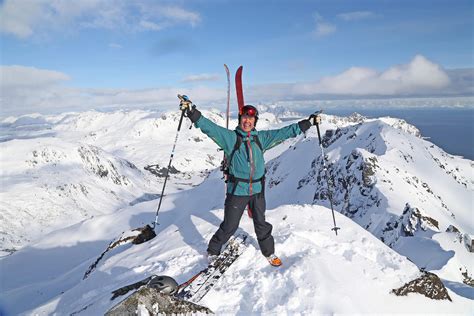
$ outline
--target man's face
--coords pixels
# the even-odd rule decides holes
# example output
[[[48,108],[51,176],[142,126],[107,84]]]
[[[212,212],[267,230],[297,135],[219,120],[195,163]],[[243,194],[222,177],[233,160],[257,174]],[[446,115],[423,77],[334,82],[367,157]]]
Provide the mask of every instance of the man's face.
[[[254,129],[255,125],[255,118],[254,116],[242,115],[241,118],[240,125],[241,129],[245,132],[249,132]]]

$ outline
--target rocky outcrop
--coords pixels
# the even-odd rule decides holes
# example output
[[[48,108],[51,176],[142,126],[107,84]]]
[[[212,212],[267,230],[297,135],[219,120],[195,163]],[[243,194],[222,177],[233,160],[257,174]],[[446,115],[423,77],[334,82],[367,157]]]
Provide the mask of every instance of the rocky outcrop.
[[[206,307],[182,300],[178,299],[173,296],[166,295],[161,293],[156,289],[149,287],[143,286],[136,292],[106,312],[105,316],[124,316],[147,315],[184,315],[207,314],[214,314],[211,310]]]
[[[110,159],[106,158],[103,152],[100,148],[94,146],[88,145],[83,145],[78,148],[79,155],[83,162],[84,168],[97,176],[101,178],[106,178],[110,179],[114,183],[118,185],[129,185],[130,181],[127,177],[121,174],[115,165]],[[116,159],[116,162],[121,164],[126,167],[132,169],[137,169],[133,164],[129,162],[124,160]]]
[[[463,283],[469,286],[474,287],[474,280],[470,274],[466,267],[462,268],[460,268],[461,273],[463,277]]]
[[[118,238],[110,243],[104,252],[98,257],[94,263],[89,266],[88,270],[84,273],[83,279],[86,279],[95,269],[99,263],[108,252],[122,245],[130,243],[137,245],[143,243],[156,237],[156,233],[152,227],[148,225],[144,226],[130,231],[131,232],[124,233]]]
[[[398,296],[405,296],[411,293],[418,293],[423,295],[431,299],[438,300],[447,300],[452,301],[445,287],[437,275],[429,272],[423,272],[422,276],[418,278],[407,283],[398,289],[394,289],[390,292]]]
[[[148,165],[143,168],[147,171],[148,171],[158,177],[162,177],[162,178],[166,177],[168,168],[164,167],[160,167],[157,163],[156,165]],[[169,170],[169,174],[177,174],[180,172],[174,166],[170,166]]]
[[[439,230],[439,226],[438,221],[430,217],[422,215],[419,209],[415,207],[413,208],[407,203],[405,208],[401,217],[402,225],[405,236],[414,236],[415,232],[420,229],[424,231],[430,229],[435,230]]]
[[[393,216],[386,222],[385,227],[382,231],[380,237],[382,241],[391,247],[397,242],[400,237],[410,237],[415,236],[417,232],[425,232],[430,230],[435,232],[439,232],[439,224],[437,220],[423,214],[422,210],[416,207],[413,207],[407,202],[401,216],[397,217]]]

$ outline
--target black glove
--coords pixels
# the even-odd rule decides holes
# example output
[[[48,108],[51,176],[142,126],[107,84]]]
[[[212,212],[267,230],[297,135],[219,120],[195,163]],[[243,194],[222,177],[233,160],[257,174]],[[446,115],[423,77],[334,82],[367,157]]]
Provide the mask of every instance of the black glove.
[[[308,119],[311,123],[313,125],[319,125],[321,123],[321,119],[320,112],[316,112],[318,113],[311,114],[309,118]]]
[[[300,128],[303,133],[307,131],[312,125],[316,125],[321,123],[321,118],[320,113],[313,113],[315,114],[311,114],[308,119],[303,120],[299,122],[298,123],[298,124]]]
[[[180,110],[185,112],[186,115],[191,121],[193,123],[197,122],[201,116],[201,112],[200,111],[196,109],[196,107],[188,97],[184,95],[178,95],[181,101],[180,104]]]
[[[305,119],[298,122],[298,124],[300,129],[304,134],[312,125],[309,119]]]

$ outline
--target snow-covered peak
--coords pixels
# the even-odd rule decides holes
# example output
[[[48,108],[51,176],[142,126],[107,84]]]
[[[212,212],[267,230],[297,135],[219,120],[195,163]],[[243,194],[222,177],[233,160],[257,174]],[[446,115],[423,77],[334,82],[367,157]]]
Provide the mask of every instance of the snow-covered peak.
[[[282,106],[276,105],[258,105],[257,108],[260,114],[265,113],[270,113],[272,114],[279,119],[282,120],[294,119],[303,117],[303,115],[297,112],[289,110],[286,108]]]
[[[275,271],[259,253],[251,221],[244,216],[240,230],[250,233],[251,246],[232,267],[216,288],[201,302],[218,314],[373,313],[409,312],[414,313],[469,313],[472,308],[472,253],[467,250],[465,236],[472,236],[474,231],[471,213],[474,184],[472,161],[453,156],[420,137],[418,129],[404,121],[392,118],[368,119],[357,114],[344,118],[323,114],[322,134],[329,179],[322,167],[323,159],[314,127],[305,134],[287,141],[267,152],[267,220],[273,224],[277,250],[285,265]],[[82,280],[85,271],[117,236],[154,220],[158,197],[176,134],[181,112],[121,111],[106,113],[86,112],[4,121],[2,127],[8,129],[8,139],[0,143],[2,172],[1,221],[3,249],[13,247],[21,250],[0,259],[1,279],[1,310],[8,314],[102,314],[117,302],[110,302],[111,291],[152,274],[170,275],[182,283],[203,266],[206,244],[223,218],[224,185],[219,167],[223,155],[211,140],[184,121],[179,137],[155,238],[142,245],[123,245],[106,255],[87,279]],[[400,298],[390,292],[420,275],[419,267],[434,272],[441,277],[453,301],[432,301],[416,293]],[[258,129],[277,128],[290,123],[269,112],[261,112]],[[337,225],[341,228],[337,237],[331,229],[333,224],[328,199],[327,180],[332,183]],[[225,125],[224,115],[215,110],[202,110],[204,115],[221,126]],[[237,125],[237,119],[232,119],[230,127]]]
[[[474,230],[471,211],[474,179],[472,161],[449,155],[436,146],[420,138],[416,129],[402,121],[384,118],[375,119],[334,129],[325,129],[323,140],[328,167],[329,180],[324,172],[316,132],[312,130],[289,149],[267,163],[268,203],[271,208],[288,203],[315,203],[329,206],[327,184],[331,182],[335,209],[350,218],[423,268],[438,272],[442,277],[449,278],[456,274],[455,280],[462,283],[464,278],[461,271],[469,270],[470,263],[463,254],[468,253],[472,261],[472,255],[466,247],[458,247],[465,235]],[[453,238],[450,244],[445,243],[441,248],[439,241],[452,233],[447,232],[449,227],[456,227],[459,239]],[[458,266],[454,269],[453,261],[458,262]],[[334,124],[342,123],[333,119]]]

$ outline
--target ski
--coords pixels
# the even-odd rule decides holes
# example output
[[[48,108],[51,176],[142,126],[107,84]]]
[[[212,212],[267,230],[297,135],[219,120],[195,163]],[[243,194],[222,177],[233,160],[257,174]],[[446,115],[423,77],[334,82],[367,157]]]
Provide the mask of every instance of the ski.
[[[152,275],[144,279],[116,290],[112,292],[112,296],[110,300],[114,300],[118,297],[126,295],[131,291],[137,291],[144,286],[147,287],[154,287],[153,283],[154,279],[167,278],[175,283],[175,294],[169,294],[176,299],[185,300],[194,303],[199,302],[219,280],[225,272],[232,264],[244,251],[247,247],[247,234],[240,234],[231,238],[225,248],[219,256],[204,269],[200,271],[187,281],[178,286],[176,282],[173,278],[162,276]]]
[[[229,128],[230,108],[230,72],[228,66],[224,63],[224,67],[226,71],[227,81],[227,99],[226,120],[226,126],[227,130]],[[227,175],[225,169],[226,171],[227,162],[226,155],[224,152],[223,156],[223,160],[221,161],[221,165],[220,169],[223,173],[223,176],[225,180],[226,185],[225,190],[226,193],[227,191]]]
[[[226,119],[226,127],[228,130],[229,126],[230,108],[230,72],[228,67],[225,63],[224,66],[226,72],[227,80],[227,100]]]
[[[237,71],[235,77],[235,81],[237,100],[238,102],[239,114],[244,104],[243,88],[242,83],[242,76],[243,66],[240,66]]]
[[[247,246],[247,235],[241,233],[240,235],[231,237],[223,252],[212,262],[204,269],[199,272],[190,279],[179,286],[179,289],[176,295],[178,298],[187,300],[191,302],[196,303],[200,301],[218,281],[229,267],[234,263],[239,256],[243,253]]]

